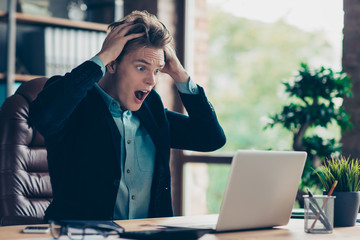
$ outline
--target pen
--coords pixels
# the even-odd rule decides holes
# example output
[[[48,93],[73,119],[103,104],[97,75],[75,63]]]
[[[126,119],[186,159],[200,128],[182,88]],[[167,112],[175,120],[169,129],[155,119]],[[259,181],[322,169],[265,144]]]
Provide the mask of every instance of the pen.
[[[331,226],[329,222],[327,217],[324,212],[318,204],[316,200],[315,200],[311,191],[309,190],[311,189],[306,188],[307,191],[309,195],[309,199],[311,203],[309,203],[309,208],[311,209],[315,216],[319,216],[318,218],[323,225],[324,225],[326,229],[331,229]],[[319,210],[318,212],[313,206],[314,204]],[[312,229],[311,227],[310,231]],[[314,226],[314,223],[313,224]]]
[[[336,180],[335,180],[327,196],[330,197],[332,194],[334,190],[337,185],[338,181]],[[320,212],[319,212],[316,217],[310,229],[310,231],[312,230],[315,225],[316,222],[320,216]],[[324,209],[327,203],[329,198],[326,198],[323,204],[321,209]]]

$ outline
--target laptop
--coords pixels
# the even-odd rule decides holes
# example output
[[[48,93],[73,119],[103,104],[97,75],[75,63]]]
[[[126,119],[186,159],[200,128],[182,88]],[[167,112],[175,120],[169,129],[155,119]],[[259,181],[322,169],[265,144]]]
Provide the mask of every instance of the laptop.
[[[170,224],[165,224],[162,226],[173,227],[179,227],[203,229],[212,229],[216,232],[253,229],[268,228],[278,226],[287,225],[290,219],[298,188],[305,163],[307,154],[306,152],[290,151],[268,151],[246,150],[238,150],[233,157],[229,176],[220,211],[218,216],[211,225],[197,222]]]

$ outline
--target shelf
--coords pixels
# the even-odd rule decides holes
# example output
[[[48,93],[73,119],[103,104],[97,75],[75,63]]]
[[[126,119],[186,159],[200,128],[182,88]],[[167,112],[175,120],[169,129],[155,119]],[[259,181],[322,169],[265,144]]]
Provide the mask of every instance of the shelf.
[[[39,25],[48,26],[55,26],[71,28],[90,30],[101,31],[106,32],[107,28],[108,25],[99,23],[80,21],[74,21],[67,19],[50,17],[38,16],[20,13],[16,13],[15,16],[16,16],[16,20],[18,23],[27,24]],[[0,21],[6,21],[8,17],[7,12],[4,11],[0,11]]]
[[[45,76],[32,75],[16,74],[15,75],[15,81],[18,82],[26,82],[36,78],[40,78]],[[0,82],[1,82],[5,81],[6,75],[7,74],[1,73],[0,74]]]

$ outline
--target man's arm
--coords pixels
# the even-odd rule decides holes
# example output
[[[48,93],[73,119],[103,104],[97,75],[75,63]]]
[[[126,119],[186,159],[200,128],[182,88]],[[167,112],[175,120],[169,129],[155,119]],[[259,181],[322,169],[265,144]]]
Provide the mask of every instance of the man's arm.
[[[55,76],[49,79],[42,91],[31,105],[30,108],[30,117],[32,122],[44,137],[50,136],[59,132],[62,130],[68,118],[95,83],[99,81],[103,75],[101,68],[95,61],[87,61],[63,76]],[[141,36],[145,33],[130,34],[126,35],[137,24],[126,23],[112,30],[107,36],[100,51],[96,56],[103,64],[105,66],[109,63],[116,60],[122,51],[127,41]]]
[[[171,142],[171,148],[198,151],[213,151],[218,149],[226,143],[226,138],[222,128],[217,119],[215,111],[212,106],[208,101],[202,87],[198,86],[199,94],[184,94],[180,93],[180,96],[187,112],[188,116],[174,112],[168,111],[167,116],[170,124]]]
[[[174,112],[168,111],[166,112],[170,125],[171,143],[171,147],[179,149],[199,151],[213,151],[223,146],[226,141],[225,135],[218,121],[214,110],[212,106],[208,101],[204,92],[203,88],[195,84],[190,78],[188,74],[181,64],[172,48],[168,47],[165,50],[166,64],[162,72],[169,74],[173,79],[180,93],[180,96],[187,112],[188,112],[188,116]]]
[[[82,64],[63,76],[54,76],[49,79],[43,89],[35,100],[30,104],[30,118],[32,122],[44,137],[54,134],[60,131],[68,118],[80,102],[86,95],[89,89],[93,87],[94,83],[98,81],[102,76],[102,72],[99,66],[93,62],[87,61]]]

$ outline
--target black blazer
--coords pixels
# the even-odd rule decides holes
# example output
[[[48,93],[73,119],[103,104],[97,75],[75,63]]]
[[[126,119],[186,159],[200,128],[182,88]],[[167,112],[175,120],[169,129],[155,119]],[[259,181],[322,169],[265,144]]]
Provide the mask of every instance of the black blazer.
[[[53,200],[46,212],[45,219],[112,219],[116,198],[121,176],[120,155],[120,141],[121,137],[116,125],[106,105],[99,93],[93,86],[102,77],[100,67],[93,62],[87,61],[64,76],[56,76],[49,79],[43,90],[31,105],[30,110],[30,118],[33,124],[44,137],[48,155],[49,170],[53,189]],[[148,131],[156,147],[156,157],[149,212],[148,217],[165,217],[173,215],[171,199],[170,176],[170,148],[184,149],[199,151],[214,151],[225,144],[225,135],[217,120],[214,110],[207,100],[203,90],[200,86],[200,93],[195,95],[179,94],[189,116],[184,115],[164,109],[160,96],[153,90],[148,96],[139,110],[134,112]]]

